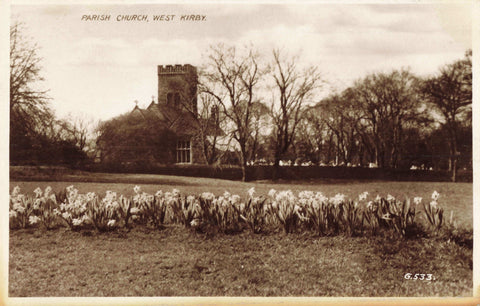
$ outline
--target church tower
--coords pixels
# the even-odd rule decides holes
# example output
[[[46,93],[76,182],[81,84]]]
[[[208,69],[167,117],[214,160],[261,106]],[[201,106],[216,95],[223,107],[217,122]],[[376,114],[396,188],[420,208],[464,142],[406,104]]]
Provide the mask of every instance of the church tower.
[[[183,110],[187,110],[197,114],[197,85],[198,79],[196,67],[189,64],[183,65],[165,65],[167,66],[159,65],[158,68],[158,103]]]

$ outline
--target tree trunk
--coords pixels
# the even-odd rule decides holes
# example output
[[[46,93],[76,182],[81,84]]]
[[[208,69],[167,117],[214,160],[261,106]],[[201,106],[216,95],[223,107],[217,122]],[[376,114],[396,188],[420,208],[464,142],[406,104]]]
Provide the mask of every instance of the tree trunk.
[[[451,166],[452,178],[452,182],[456,182],[457,178],[456,179],[457,173],[457,150],[456,139],[454,138],[453,140],[451,154],[450,159],[452,167]]]
[[[452,178],[452,182],[456,182],[457,178],[457,160],[456,155],[453,160]]]
[[[247,165],[246,167],[246,162],[242,162],[242,168],[241,166],[242,174],[242,182],[246,182],[246,171]]]
[[[274,160],[273,171],[272,179],[275,181],[278,180],[279,176],[280,168],[279,163],[280,159],[279,156],[275,156]]]

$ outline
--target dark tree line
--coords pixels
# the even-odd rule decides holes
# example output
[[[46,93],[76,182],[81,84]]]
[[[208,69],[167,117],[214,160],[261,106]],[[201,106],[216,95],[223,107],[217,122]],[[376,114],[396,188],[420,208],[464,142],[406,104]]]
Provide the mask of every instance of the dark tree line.
[[[303,118],[302,130],[298,134],[297,155],[317,163],[367,166],[369,164],[385,168],[421,168],[451,171],[454,181],[458,167],[471,169],[472,136],[472,92],[471,51],[468,51],[464,58],[442,67],[436,75],[426,78],[417,77],[407,70],[370,74],[342,92],[333,94],[307,110]]]

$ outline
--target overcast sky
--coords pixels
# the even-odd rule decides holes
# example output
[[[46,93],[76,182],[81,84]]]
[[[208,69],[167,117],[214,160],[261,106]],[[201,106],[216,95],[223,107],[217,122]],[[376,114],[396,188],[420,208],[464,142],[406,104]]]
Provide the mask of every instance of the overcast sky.
[[[221,42],[238,46],[251,42],[268,56],[273,47],[280,47],[292,53],[300,53],[303,64],[317,65],[332,88],[342,89],[369,73],[409,67],[417,75],[428,75],[436,72],[439,67],[462,57],[467,48],[472,48],[470,2],[460,2],[439,4],[323,4],[255,5],[251,4],[155,5],[106,6],[52,5],[31,6],[19,5],[11,7],[12,21],[19,20],[26,24],[29,36],[41,46],[40,54],[43,58],[44,86],[50,89],[53,107],[59,116],[81,112],[99,119],[106,119],[132,109],[136,99],[145,107],[157,93],[156,65],[189,63],[198,66],[202,65],[202,58],[209,45]],[[148,14],[149,22],[116,21],[118,15]],[[82,21],[82,15],[104,14],[111,16],[109,21]],[[180,21],[180,16],[186,14],[206,15],[206,21]],[[176,15],[173,21],[153,21],[153,15]]]

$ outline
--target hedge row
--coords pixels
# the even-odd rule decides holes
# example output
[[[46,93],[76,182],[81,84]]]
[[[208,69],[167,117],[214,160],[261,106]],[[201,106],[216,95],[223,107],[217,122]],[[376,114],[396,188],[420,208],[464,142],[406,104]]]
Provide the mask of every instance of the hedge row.
[[[451,174],[447,171],[412,170],[388,169],[378,168],[318,166],[283,166],[279,168],[279,178],[286,180],[325,179],[347,179],[370,180],[413,181],[435,181],[440,182],[451,181]],[[90,166],[88,170],[96,172],[131,173],[158,174],[197,177],[205,177],[235,180],[240,180],[242,176],[241,168],[236,166],[228,166],[216,167],[205,165],[183,165],[161,166],[151,166],[133,165],[120,167],[116,165],[99,165]],[[260,180],[268,180],[273,178],[273,166],[249,166],[246,171],[247,181]],[[459,171],[457,175],[457,181],[462,182],[472,182],[472,171]]]

